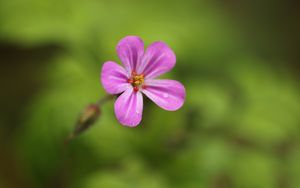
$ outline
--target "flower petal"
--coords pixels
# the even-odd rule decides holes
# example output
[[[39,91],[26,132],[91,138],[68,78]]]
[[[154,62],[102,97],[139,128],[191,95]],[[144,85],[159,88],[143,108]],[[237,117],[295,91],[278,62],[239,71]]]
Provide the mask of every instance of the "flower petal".
[[[141,63],[138,67],[137,72],[139,73],[143,73],[146,77],[147,78],[151,79],[156,77],[171,70],[175,65],[176,61],[176,57],[174,53],[165,43],[161,42],[153,42],[147,49],[144,55]]]
[[[131,73],[133,70],[136,71],[137,64],[140,62],[144,52],[144,44],[142,40],[139,37],[135,36],[128,36],[122,39],[121,39],[117,46],[117,53],[121,61],[125,67],[128,72]]]
[[[162,108],[169,111],[174,111],[180,108],[183,104],[184,103],[186,94],[184,86],[179,82],[174,80],[168,80],[164,79],[160,80],[158,79],[152,80],[154,79],[150,80],[146,80],[145,85],[146,83],[146,87],[142,90],[143,93],[155,103]]]
[[[103,63],[101,74],[101,81],[103,86],[107,93],[114,94],[118,94],[124,91],[131,86],[130,85],[127,81],[128,80],[128,76],[126,70],[121,66],[114,62],[110,61]]]
[[[140,92],[135,92],[131,86],[130,88],[126,90],[123,94],[120,95],[116,101],[114,106],[115,112],[117,118],[120,123],[126,126],[134,127],[138,125],[140,122],[142,118],[143,104],[143,100],[142,93]]]

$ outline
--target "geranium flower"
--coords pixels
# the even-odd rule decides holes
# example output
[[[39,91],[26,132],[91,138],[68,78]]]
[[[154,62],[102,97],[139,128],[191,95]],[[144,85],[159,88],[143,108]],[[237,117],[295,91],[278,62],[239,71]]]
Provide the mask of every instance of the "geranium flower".
[[[174,52],[163,42],[154,42],[144,52],[144,43],[138,36],[127,36],[118,43],[116,50],[121,61],[125,68],[112,61],[108,61],[103,64],[101,75],[101,81],[103,86],[107,93],[115,95],[120,94],[114,105],[115,114],[119,122],[124,125],[132,127],[136,126],[141,122],[143,107],[143,94],[145,95],[160,107],[169,111],[174,111],[178,109],[183,105],[186,95],[184,86],[179,81],[164,79],[155,79],[159,76],[171,70],[175,66],[176,60]]]

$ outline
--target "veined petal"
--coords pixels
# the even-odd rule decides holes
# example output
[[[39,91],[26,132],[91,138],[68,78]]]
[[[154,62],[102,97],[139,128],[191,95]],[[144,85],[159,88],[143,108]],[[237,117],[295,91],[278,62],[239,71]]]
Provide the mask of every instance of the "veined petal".
[[[146,87],[142,90],[143,93],[155,103],[162,108],[169,111],[174,111],[180,108],[183,104],[184,103],[186,94],[184,86],[179,82],[174,80],[170,80],[162,79],[161,80],[157,79],[151,80],[146,80],[145,85],[146,83]]]
[[[101,74],[101,81],[103,86],[107,93],[112,94],[118,94],[124,91],[128,88],[131,87],[129,83],[127,82],[128,78],[128,76],[126,70],[121,66],[114,62],[110,61],[103,63]]]
[[[140,122],[142,118],[143,104],[143,98],[141,92],[135,92],[131,86],[130,88],[126,90],[123,94],[120,95],[116,101],[114,106],[115,112],[117,118],[120,123],[126,126],[133,127],[137,126]]]
[[[128,72],[130,73],[134,70],[135,72],[137,66],[140,62],[142,58],[144,51],[144,45],[143,40],[136,36],[128,36],[122,39],[121,39],[117,46],[117,53],[121,61],[125,67]]]
[[[147,49],[144,55],[140,65],[136,68],[138,73],[142,73],[149,79],[157,77],[171,70],[175,65],[176,61],[176,57],[173,51],[163,42],[158,41],[160,42],[155,42],[150,45]]]

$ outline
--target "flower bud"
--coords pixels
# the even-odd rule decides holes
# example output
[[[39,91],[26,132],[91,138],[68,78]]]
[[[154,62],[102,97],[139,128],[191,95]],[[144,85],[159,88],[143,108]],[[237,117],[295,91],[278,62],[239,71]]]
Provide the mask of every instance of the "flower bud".
[[[92,105],[88,105],[80,115],[78,120],[76,124],[76,129],[75,127],[74,134],[76,135],[84,131],[90,127],[98,118],[100,114],[100,110],[99,106],[95,104],[90,104]]]
[[[100,110],[99,105],[95,104],[90,104],[81,112],[78,119],[76,123],[75,129],[73,131],[65,140],[65,144],[66,144],[75,137],[89,128],[93,125],[93,124],[98,118],[100,114]]]

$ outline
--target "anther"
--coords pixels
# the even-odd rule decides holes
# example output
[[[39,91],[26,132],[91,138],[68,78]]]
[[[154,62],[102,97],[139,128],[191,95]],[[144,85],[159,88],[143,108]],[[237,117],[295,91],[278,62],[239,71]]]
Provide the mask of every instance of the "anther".
[[[141,87],[144,82],[144,74],[137,74],[137,72],[136,71],[132,71],[131,76],[132,77],[128,79],[128,83],[129,83],[133,86],[134,90],[134,91],[138,91],[140,87]]]
[[[141,83],[141,81],[137,80],[135,81],[134,82],[135,85],[140,85]]]
[[[138,86],[134,86],[134,88],[133,88],[135,92],[139,91],[139,90]]]
[[[131,84],[134,82],[133,79],[128,79],[128,83],[132,83]]]

